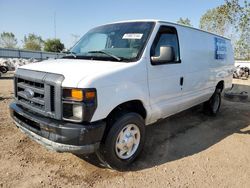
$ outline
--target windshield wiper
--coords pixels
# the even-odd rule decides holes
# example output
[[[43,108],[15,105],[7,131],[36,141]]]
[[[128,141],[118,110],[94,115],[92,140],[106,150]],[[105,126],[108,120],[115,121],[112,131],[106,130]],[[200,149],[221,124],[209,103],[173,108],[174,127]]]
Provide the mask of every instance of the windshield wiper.
[[[111,57],[117,60],[117,61],[121,61],[122,59],[114,55],[104,51],[99,50],[101,51],[90,51],[86,53],[101,53]]]
[[[62,52],[68,55],[62,57],[66,57],[73,56],[75,59],[77,57],[76,53],[72,51],[68,51],[66,52]]]

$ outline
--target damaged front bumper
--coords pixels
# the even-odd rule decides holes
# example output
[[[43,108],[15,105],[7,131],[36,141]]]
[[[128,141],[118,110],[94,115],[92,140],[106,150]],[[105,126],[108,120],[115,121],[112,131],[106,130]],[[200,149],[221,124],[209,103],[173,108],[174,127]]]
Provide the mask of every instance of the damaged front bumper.
[[[63,121],[59,121],[34,114],[23,108],[14,102],[10,104],[10,114],[17,126],[19,128],[32,139],[39,143],[43,145],[47,148],[59,152],[68,152],[76,154],[87,154],[94,153],[99,147],[99,145],[103,136],[106,125],[104,121],[101,121],[93,123],[83,124],[71,123]]]

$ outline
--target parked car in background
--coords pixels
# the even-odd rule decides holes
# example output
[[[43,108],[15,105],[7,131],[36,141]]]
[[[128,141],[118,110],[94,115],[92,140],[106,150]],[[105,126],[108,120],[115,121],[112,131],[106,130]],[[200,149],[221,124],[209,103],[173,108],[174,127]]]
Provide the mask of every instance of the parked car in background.
[[[242,78],[246,78],[247,79],[249,77],[250,73],[250,69],[247,67],[241,67],[239,64],[237,67],[236,66],[233,74],[233,78],[239,78],[237,79]]]
[[[9,71],[7,66],[0,65],[0,78],[1,76],[1,75],[8,72]]]
[[[145,140],[145,126],[204,102],[204,108],[209,114],[214,115],[218,113],[221,103],[221,93],[223,89],[231,88],[234,60],[233,50],[229,39],[210,33],[189,27],[168,22],[151,20],[140,20],[138,21],[126,21],[99,26],[91,30],[85,35],[80,40],[70,51],[70,53],[61,59],[49,60],[39,63],[22,66],[15,72],[15,100],[10,106],[11,114],[17,126],[30,137],[48,148],[61,152],[69,152],[79,154],[85,154],[96,153],[106,165],[118,169],[123,168],[132,163],[142,150]]]

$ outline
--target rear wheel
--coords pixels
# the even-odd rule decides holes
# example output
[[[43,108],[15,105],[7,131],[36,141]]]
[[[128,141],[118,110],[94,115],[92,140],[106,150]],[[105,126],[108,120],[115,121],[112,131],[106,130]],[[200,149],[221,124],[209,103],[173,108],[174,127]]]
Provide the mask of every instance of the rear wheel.
[[[219,111],[221,103],[221,89],[216,89],[216,90],[210,99],[204,103],[204,108],[205,112],[209,114],[209,115],[213,115],[213,116],[217,115],[217,114]]]
[[[103,144],[101,144],[99,152],[97,154],[102,161],[109,167],[121,170],[125,168],[134,161],[141,151],[143,147],[145,140],[145,127],[143,118],[139,114],[135,113],[127,113],[117,118],[117,119],[113,124],[105,138]]]

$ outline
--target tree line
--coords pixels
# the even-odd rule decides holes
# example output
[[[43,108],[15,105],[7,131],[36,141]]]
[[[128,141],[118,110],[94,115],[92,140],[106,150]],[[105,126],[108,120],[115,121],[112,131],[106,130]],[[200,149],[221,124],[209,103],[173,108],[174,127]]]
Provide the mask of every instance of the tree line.
[[[48,39],[44,41],[41,36],[40,36],[33,34],[29,34],[26,36],[24,36],[23,43],[23,47],[21,48],[28,50],[42,51],[53,52],[61,52],[65,48],[64,44],[59,40],[61,39]],[[0,47],[7,48],[17,48],[17,40],[15,36],[12,32],[4,32],[0,34]]]
[[[199,28],[206,31],[211,32],[230,38],[233,46],[236,59],[245,59],[250,60],[250,3],[246,0],[241,5],[238,0],[225,0],[223,4],[217,7],[208,10],[201,16],[200,21]],[[34,34],[30,34],[24,37],[23,44],[24,42],[23,48],[30,50],[41,50],[53,52],[60,52],[65,48],[63,43],[58,39],[49,39],[45,41],[39,36]],[[10,32],[3,32],[0,36],[0,47],[13,48],[17,48],[17,40],[14,34]],[[187,18],[180,18],[177,23],[186,25],[192,27],[191,20]]]

